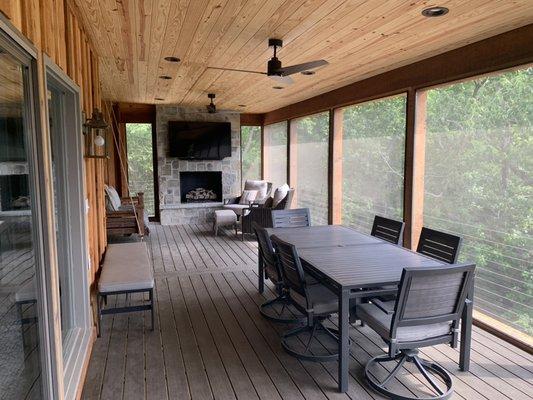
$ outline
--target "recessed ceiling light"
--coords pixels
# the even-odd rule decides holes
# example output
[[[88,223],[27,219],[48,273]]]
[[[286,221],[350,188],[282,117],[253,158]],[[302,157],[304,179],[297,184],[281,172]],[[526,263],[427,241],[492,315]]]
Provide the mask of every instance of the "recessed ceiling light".
[[[156,97],[155,100],[158,101],[164,101],[165,99],[164,98]]]
[[[306,71],[302,71],[301,74],[304,75],[308,76],[310,75],[314,75],[315,73],[315,71],[308,70]]]
[[[168,80],[172,79],[172,77],[167,75],[162,75],[158,77],[161,79]]]
[[[284,89],[284,87],[280,86],[274,86],[271,88],[279,90]]]
[[[247,106],[243,104],[239,104],[238,107],[245,107]]]
[[[165,60],[169,62],[177,63],[181,61],[180,58],[173,56],[166,56],[168,57],[164,57],[164,61]]]
[[[430,7],[423,10],[422,11],[422,15],[426,17],[439,17],[444,15],[448,13],[449,9],[445,7],[439,6],[433,6],[435,7]]]

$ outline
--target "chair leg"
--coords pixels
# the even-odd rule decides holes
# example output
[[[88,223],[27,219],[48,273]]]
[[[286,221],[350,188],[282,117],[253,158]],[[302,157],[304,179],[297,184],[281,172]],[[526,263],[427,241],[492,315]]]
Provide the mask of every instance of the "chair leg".
[[[426,400],[442,400],[450,398],[453,393],[453,382],[449,373],[439,365],[419,358],[416,350],[403,351],[392,357],[388,355],[386,356],[375,357],[370,360],[365,367],[365,377],[370,386],[379,393],[389,398],[397,400],[411,400],[420,399],[420,397],[409,397],[390,391],[386,387],[391,380],[396,377],[406,362],[413,362],[433,389],[436,395],[429,397],[422,397]],[[399,361],[385,379],[378,381],[370,372],[371,368],[376,364],[382,363],[392,361]],[[446,387],[441,389],[431,375],[440,377]]]
[[[285,296],[281,295],[260,305],[260,312],[263,317],[269,320],[280,323],[295,323],[302,322],[306,319],[303,315],[299,317],[295,316],[285,317],[273,315],[272,313],[267,310],[272,310],[272,306],[279,304],[282,304],[282,311],[278,314],[283,316],[283,312],[289,303],[289,301]]]
[[[328,330],[322,325],[321,321],[317,319],[314,323],[309,324],[292,329],[283,334],[281,340],[282,346],[287,353],[299,359],[316,362],[325,362],[338,360],[338,353],[333,353],[321,355],[313,354],[309,352],[311,346],[311,342],[316,338],[316,334],[321,327],[329,334]],[[310,336],[306,344],[303,352],[296,349],[288,343],[288,339],[299,335],[306,332],[309,332]],[[333,337],[337,340],[335,336]]]
[[[151,306],[150,304],[151,310],[151,331],[155,330],[154,329],[154,302],[153,289],[151,289],[149,293],[149,295]]]

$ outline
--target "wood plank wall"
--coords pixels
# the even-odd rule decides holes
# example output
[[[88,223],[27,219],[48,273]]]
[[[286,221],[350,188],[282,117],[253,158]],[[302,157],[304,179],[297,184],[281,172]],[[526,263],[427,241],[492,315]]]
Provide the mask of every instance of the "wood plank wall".
[[[86,115],[90,115],[94,106],[102,109],[101,93],[98,62],[98,58],[82,24],[77,9],[69,0],[0,0],[0,10],[10,21],[38,50],[38,63],[42,63],[44,53],[75,82],[80,86],[82,108]],[[105,159],[86,159],[85,162],[86,195],[89,203],[88,218],[88,243],[91,265],[90,282],[93,282],[107,242],[105,224],[105,204],[103,187],[107,168]],[[40,73],[44,75],[44,69],[40,68]],[[44,80],[44,76],[40,76],[39,80]]]

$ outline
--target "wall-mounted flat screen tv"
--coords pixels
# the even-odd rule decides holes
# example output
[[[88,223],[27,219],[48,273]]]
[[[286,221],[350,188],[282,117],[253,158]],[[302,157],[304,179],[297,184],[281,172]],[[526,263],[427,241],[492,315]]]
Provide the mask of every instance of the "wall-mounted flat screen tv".
[[[176,121],[169,121],[168,129],[169,141],[169,156],[174,157],[191,160],[220,160],[231,155],[231,124],[228,122],[198,122]]]

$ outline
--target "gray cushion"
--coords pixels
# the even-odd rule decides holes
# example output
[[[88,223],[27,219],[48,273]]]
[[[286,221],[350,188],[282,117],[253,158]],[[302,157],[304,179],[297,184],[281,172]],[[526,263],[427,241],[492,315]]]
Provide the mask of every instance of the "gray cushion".
[[[274,193],[272,207],[276,207],[287,195],[290,189],[290,188],[286,183],[276,189]]]
[[[32,302],[36,301],[36,298],[35,281],[33,277],[30,281],[25,284],[16,292],[15,297],[15,302],[17,303],[21,303]]]
[[[310,303],[313,310],[314,314],[332,314],[338,312],[338,296],[322,284],[316,284],[312,285],[307,285],[307,289]],[[295,291],[291,290],[290,292],[291,298],[301,306],[305,308],[307,307],[306,298]]]
[[[242,194],[239,200],[239,204],[244,205],[248,205],[254,201],[257,197],[259,193],[260,192],[256,189],[245,189]]]
[[[147,247],[145,242],[137,242],[133,243],[110,244],[107,249],[98,285],[99,291],[101,293],[130,290],[150,289],[154,287],[154,280]]]
[[[256,190],[258,191],[257,195],[255,199],[256,201],[260,201],[266,198],[267,196],[268,187],[268,183],[266,181],[262,180],[246,180],[245,183],[244,190]]]
[[[387,340],[391,339],[390,336],[390,330],[393,314],[387,314],[375,305],[370,302],[365,304],[357,305],[356,309],[357,317],[368,324],[374,330],[383,338]],[[449,334],[451,330],[451,322],[443,322],[435,324],[407,327],[399,327],[396,332],[396,339],[400,342],[418,341]],[[384,304],[386,309],[394,309],[394,302],[387,302]]]
[[[223,208],[226,209],[234,211],[236,214],[240,215],[244,212],[242,211],[245,210],[249,208],[250,207],[249,205],[241,204],[226,204],[228,205],[224,205]]]
[[[237,216],[234,211],[230,210],[226,209],[228,210],[216,210],[215,213],[215,224],[220,225],[233,224],[237,222]]]

